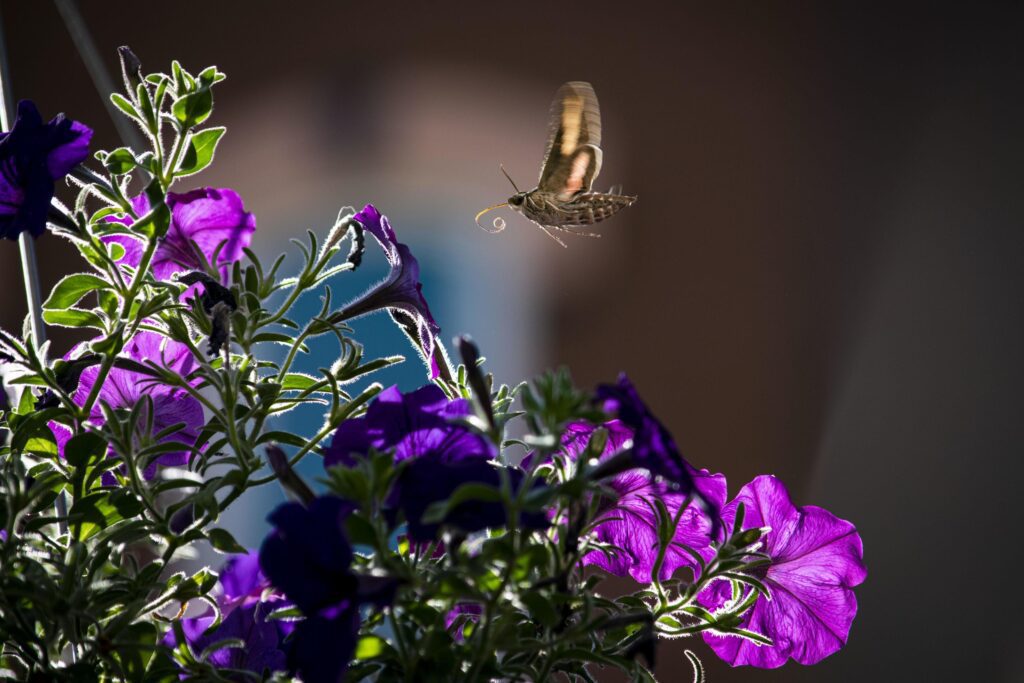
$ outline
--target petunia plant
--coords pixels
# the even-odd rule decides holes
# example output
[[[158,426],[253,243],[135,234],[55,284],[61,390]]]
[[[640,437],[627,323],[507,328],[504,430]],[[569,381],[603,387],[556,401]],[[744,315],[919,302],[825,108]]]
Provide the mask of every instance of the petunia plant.
[[[511,387],[495,384],[476,345],[466,336],[456,338],[452,357],[427,302],[416,259],[378,208],[342,209],[333,225],[297,241],[298,265],[287,278],[284,255],[265,265],[251,249],[257,221],[234,189],[187,186],[189,177],[209,166],[225,129],[208,125],[221,72],[213,66],[193,75],[175,61],[169,73],[144,73],[132,52],[121,48],[125,91],[110,96],[117,109],[145,133],[149,148],[88,152],[90,129],[61,115],[46,124],[32,103],[22,102],[13,130],[0,138],[0,226],[5,237],[50,232],[71,242],[82,256],[82,270],[60,279],[42,306],[45,323],[76,329],[83,341],[62,353],[24,333],[0,332],[5,399],[0,475],[0,672],[14,680],[235,681],[591,681],[606,667],[637,681],[652,681],[659,640],[690,637],[686,658],[701,681],[700,653],[717,655],[732,665],[814,664],[844,647],[857,608],[853,588],[866,578],[861,541],[853,525],[820,508],[796,506],[782,482],[766,474],[743,486],[730,502],[725,476],[690,463],[626,375],[590,391],[578,389],[563,369]],[[354,338],[350,320],[388,314],[423,364],[423,385],[410,392],[380,385],[374,374],[404,359],[380,355]],[[246,490],[281,485],[291,500],[268,513],[270,531],[259,548],[243,548],[219,521]],[[389,274],[369,291],[355,290],[346,275],[379,246]],[[335,354],[315,375],[298,371],[299,360],[320,337],[336,342]],[[312,433],[289,432],[280,416],[302,405],[323,415]],[[185,561],[204,546],[227,556],[212,568]],[[311,457],[323,463],[320,477],[302,478],[295,465]],[[304,317],[297,303],[306,294],[321,298],[317,314]],[[67,205],[53,198],[64,177],[74,193]]]

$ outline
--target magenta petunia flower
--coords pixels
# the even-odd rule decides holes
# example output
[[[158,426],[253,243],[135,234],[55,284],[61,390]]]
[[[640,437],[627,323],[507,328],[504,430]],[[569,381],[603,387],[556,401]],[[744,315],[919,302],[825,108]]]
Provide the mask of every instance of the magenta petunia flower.
[[[760,646],[745,638],[705,633],[704,638],[717,655],[732,666],[747,665],[763,668],[777,668],[790,659],[805,665],[814,664],[837,651],[845,644],[857,609],[857,602],[852,589],[866,579],[862,541],[853,524],[815,506],[795,506],[782,482],[770,475],[761,475],[742,488],[736,498],[723,509],[723,522],[728,528],[735,518],[737,505],[742,502],[745,508],[743,529],[766,527],[771,530],[763,537],[762,551],[771,557],[771,564],[760,578],[770,591],[770,600],[762,597],[744,617],[741,627],[766,635],[773,641],[773,646]],[[729,595],[729,582],[717,581],[699,596],[700,602],[710,609],[721,607]]]
[[[218,248],[217,263],[226,283],[230,265],[244,257],[243,249],[249,245],[256,228],[255,216],[245,210],[240,196],[232,189],[200,188],[184,194],[168,193],[167,203],[172,215],[170,227],[157,248],[152,263],[152,273],[155,279],[167,282],[174,274],[201,269],[201,265],[189,241],[193,240],[211,263]],[[140,264],[144,244],[132,236],[121,234],[103,236],[103,241],[120,243],[126,251],[119,263],[134,267]],[[133,210],[140,216],[149,211],[150,205],[144,193],[132,199]],[[111,219],[111,221],[131,225],[132,218]]]
[[[619,473],[605,482],[618,496],[614,499],[604,498],[594,529],[597,539],[620,548],[612,557],[596,549],[582,559],[583,564],[596,566],[614,575],[629,576],[641,583],[650,583],[659,548],[654,501],[659,498],[674,517],[688,496],[643,468]],[[709,547],[712,539],[712,521],[698,504],[691,502],[683,512],[676,530],[674,541],[688,546],[699,552]],[[585,451],[595,427],[586,423],[575,423],[568,427],[562,439],[562,452],[572,460],[578,459]],[[717,510],[725,503],[726,483],[723,475],[694,470],[691,478]],[[605,461],[630,446],[634,436],[633,430],[617,419],[603,424],[608,433],[608,439],[600,460]],[[666,552],[659,576],[662,581],[668,579],[681,567],[695,567],[696,563],[691,554],[673,544]]]
[[[664,479],[683,494],[693,493],[700,499],[717,530],[719,505],[715,502],[720,491],[714,478],[699,476],[700,472],[683,458],[672,436],[646,405],[627,376],[623,372],[615,385],[602,385],[597,388],[597,397],[605,411],[615,416],[634,433],[630,449],[635,464]]]
[[[344,320],[352,319],[380,310],[389,310],[394,315],[405,316],[414,322],[424,357],[430,368],[430,379],[439,377],[440,371],[434,352],[440,343],[438,339],[440,328],[436,322],[422,293],[422,284],[419,279],[419,264],[406,245],[397,241],[396,234],[387,219],[372,205],[368,204],[352,218],[373,235],[383,249],[391,270],[384,280],[342,310],[339,317]],[[396,323],[403,324],[396,318]]]
[[[18,104],[17,117],[10,132],[0,133],[0,236],[14,240],[24,231],[38,238],[45,229],[48,209],[54,194],[55,182],[65,176],[88,156],[88,148],[93,131],[83,124],[67,119],[62,113],[45,125],[34,103],[23,99]]]
[[[99,398],[90,411],[89,421],[95,425],[103,425],[104,418],[100,403],[104,402],[114,409],[131,409],[147,395],[151,400],[153,409],[153,434],[183,422],[185,426],[163,437],[161,441],[194,444],[205,421],[201,403],[184,390],[164,385],[150,375],[114,366],[110,371],[99,392]],[[193,369],[194,360],[187,347],[153,332],[141,332],[131,339],[122,352],[125,357],[140,362],[151,361],[185,376]],[[93,365],[83,370],[72,399],[79,405],[84,405],[98,377],[99,365]],[[157,461],[159,465],[178,466],[188,463],[191,451],[182,450],[162,454]],[[66,426],[50,422],[60,454],[72,433]],[[156,462],[144,470],[145,477],[150,478],[156,474]]]

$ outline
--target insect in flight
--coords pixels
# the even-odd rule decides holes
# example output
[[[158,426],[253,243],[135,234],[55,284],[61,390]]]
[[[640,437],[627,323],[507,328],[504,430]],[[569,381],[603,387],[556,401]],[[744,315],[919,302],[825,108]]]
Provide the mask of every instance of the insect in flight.
[[[636,196],[624,195],[615,189],[608,193],[592,192],[592,185],[600,171],[602,161],[600,113],[597,96],[588,82],[574,81],[563,84],[557,92],[551,108],[548,144],[537,187],[529,191],[520,191],[507,173],[501,168],[517,192],[506,201],[483,210],[476,215],[477,225],[488,232],[499,232],[505,228],[505,221],[501,217],[494,219],[492,231],[479,223],[480,217],[492,210],[507,206],[522,214],[563,247],[567,246],[559,235],[600,237],[583,229],[609,217],[636,201]]]

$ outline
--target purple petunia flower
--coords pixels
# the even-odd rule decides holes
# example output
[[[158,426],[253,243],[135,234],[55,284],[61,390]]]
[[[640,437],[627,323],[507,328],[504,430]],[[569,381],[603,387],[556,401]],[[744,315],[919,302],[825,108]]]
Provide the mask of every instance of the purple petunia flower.
[[[629,576],[641,583],[650,583],[659,550],[657,516],[653,506],[655,499],[660,499],[674,518],[688,496],[644,469],[632,469],[613,476],[606,484],[618,495],[613,499],[604,498],[593,532],[599,540],[620,548],[611,557],[598,550],[588,553],[582,560],[583,564],[593,565],[618,576]],[[691,502],[681,516],[673,540],[699,551],[709,547],[711,541],[712,522],[699,506]],[[585,452],[595,426],[586,423],[575,423],[568,427],[562,438],[562,452],[573,461]],[[726,496],[726,482],[723,475],[702,470],[693,472],[694,487],[700,487],[716,510],[724,504]],[[609,436],[600,461],[605,461],[630,445],[634,432],[617,419],[603,424]],[[695,568],[696,562],[691,555],[673,544],[667,549],[659,575],[660,580],[667,580],[680,567]]]
[[[862,541],[854,526],[817,506],[794,506],[784,485],[772,475],[761,475],[742,488],[736,498],[723,509],[723,523],[730,526],[735,518],[737,505],[742,502],[745,508],[743,529],[767,527],[771,530],[764,536],[762,551],[771,557],[771,564],[760,578],[769,590],[771,599],[760,598],[744,616],[741,626],[772,638],[773,646],[759,646],[746,638],[705,633],[704,638],[717,655],[732,666],[747,665],[763,668],[777,668],[790,659],[806,665],[814,664],[837,651],[845,644],[857,609],[857,602],[852,589],[866,579]],[[710,609],[720,608],[730,594],[728,581],[717,581],[699,595],[699,600]]]
[[[181,620],[182,629],[189,646],[197,656],[212,644],[229,639],[239,639],[245,644],[241,647],[220,648],[208,654],[205,661],[219,668],[246,670],[260,675],[266,672],[284,671],[286,667],[286,657],[282,643],[284,636],[277,625],[284,622],[267,620],[266,616],[269,611],[266,606],[257,603],[246,607],[239,607],[226,616],[216,628],[209,630],[215,618],[213,614]],[[172,630],[164,637],[164,644],[175,647],[175,635]],[[251,681],[248,677],[239,676],[237,680]]]
[[[694,493],[703,503],[717,531],[719,509],[715,502],[718,491],[714,478],[700,477],[698,471],[683,458],[672,436],[641,399],[634,386],[625,374],[621,374],[616,385],[600,385],[597,390],[597,396],[604,410],[614,415],[627,427],[633,431],[631,453],[636,466],[645,468],[652,474],[662,477],[685,494]]]
[[[89,421],[95,425],[102,425],[104,421],[101,401],[114,409],[131,409],[146,396],[152,401],[152,433],[156,434],[176,424],[184,423],[183,427],[162,437],[161,441],[194,444],[205,421],[202,407],[198,400],[183,390],[162,384],[152,376],[115,366],[110,371],[90,412]],[[186,346],[148,331],[138,334],[127,343],[121,354],[137,362],[151,361],[184,376],[194,368],[194,359]],[[72,398],[77,405],[84,405],[99,375],[99,365],[93,365],[83,370]],[[143,472],[148,479],[155,475],[157,465],[178,466],[188,463],[191,453],[188,449],[163,454]],[[60,454],[72,433],[66,426],[50,422]],[[143,424],[147,421],[144,415],[139,422]]]
[[[168,193],[166,201],[172,217],[169,229],[157,248],[152,263],[153,278],[167,282],[174,274],[201,269],[201,264],[189,241],[194,240],[208,260],[212,262],[215,252],[223,280],[227,281],[229,266],[243,257],[243,249],[249,245],[256,227],[255,216],[245,210],[240,196],[232,189],[200,188],[184,194]],[[103,241],[120,243],[126,250],[119,263],[134,267],[138,266],[142,257],[143,245],[137,238],[123,234],[112,234],[102,237]],[[132,199],[133,210],[140,216],[149,211],[150,205],[145,193]],[[131,225],[133,221],[130,217],[108,219],[111,221]]]
[[[353,504],[333,496],[315,498],[307,509],[298,503],[287,503],[279,506],[267,517],[275,529],[264,539],[259,556],[260,566],[273,585],[284,593],[304,614],[313,615],[347,600],[353,599],[357,591],[357,578],[351,571],[353,553],[343,527],[346,518],[354,509]]]
[[[327,467],[337,464],[354,465],[353,454],[366,455],[372,448],[382,452],[395,449],[394,458],[398,461],[432,454],[444,461],[457,461],[472,458],[493,458],[497,454],[494,446],[478,434],[452,420],[469,415],[472,411],[469,401],[463,399],[449,400],[442,390],[434,385],[428,385],[404,394],[393,386],[381,392],[369,406],[365,416],[344,421],[335,432],[330,445],[325,451],[324,463]]]
[[[458,461],[445,461],[437,455],[414,458],[403,470],[396,485],[397,493],[397,507],[401,509],[407,521],[409,539],[418,543],[435,540],[442,525],[453,527],[464,533],[470,533],[489,528],[507,526],[509,523],[504,503],[491,500],[466,500],[455,506],[440,522],[428,523],[423,521],[423,516],[432,504],[447,500],[464,484],[481,484],[498,489],[502,483],[502,471],[509,479],[511,490],[515,493],[523,483],[524,473],[517,468],[503,467],[491,460],[474,458]],[[548,524],[547,516],[542,512],[524,512],[516,522],[520,528],[536,530],[545,528]]]
[[[352,218],[374,236],[384,251],[391,270],[385,279],[362,296],[345,307],[339,317],[344,320],[352,319],[379,310],[388,310],[413,320],[424,358],[429,366],[431,379],[437,378],[441,372],[434,351],[444,353],[438,338],[440,330],[422,293],[422,284],[419,280],[419,264],[406,245],[397,241],[396,235],[387,219],[372,205],[368,204]],[[396,318],[396,323],[403,324]]]
[[[351,570],[353,551],[343,528],[346,518],[355,509],[352,504],[337,497],[327,496],[314,499],[307,509],[298,503],[284,504],[275,509],[268,518],[275,528],[264,541],[259,554],[260,566],[274,587],[278,589],[302,611],[307,618],[297,625],[288,647],[288,667],[307,683],[334,682],[345,672],[354,650],[360,624],[358,608],[360,602],[387,604],[393,597],[395,591],[378,580],[361,581]]]
[[[214,643],[228,639],[238,639],[244,642],[244,647],[218,649],[210,653],[206,661],[219,668],[242,669],[258,674],[286,670],[286,660],[284,639],[293,629],[292,622],[266,618],[273,611],[289,605],[282,597],[268,590],[271,586],[260,570],[257,555],[252,552],[232,557],[221,570],[218,586],[213,590],[224,620],[216,628],[208,631],[214,620],[213,613],[181,620],[182,630],[191,649],[197,655]],[[164,644],[173,647],[177,644],[173,628],[163,638]]]
[[[427,385],[405,395],[394,386],[380,393],[370,405],[365,416],[347,420],[340,425],[325,453],[324,466],[354,465],[353,455],[365,455],[372,449],[383,452],[392,451],[395,461],[410,461],[403,470],[388,500],[388,513],[398,509],[404,513],[409,526],[409,538],[415,542],[435,540],[441,523],[422,523],[422,516],[431,504],[449,498],[461,484],[479,483],[497,487],[501,482],[501,470],[494,461],[497,451],[491,442],[465,426],[452,421],[472,413],[470,403],[463,399],[450,400],[438,386]],[[466,501],[451,512],[442,522],[467,533],[507,523],[504,506],[498,502]],[[542,515],[525,514],[519,522],[530,528],[538,528],[547,522]],[[523,472],[516,468],[504,468],[514,488],[523,481]]]
[[[14,240],[24,231],[38,237],[45,231],[47,211],[53,197],[56,180],[61,179],[88,156],[88,147],[93,131],[81,123],[67,119],[62,113],[45,125],[34,103],[23,99],[18,105],[17,117],[10,133],[0,133],[0,236]]]
[[[447,612],[445,619],[445,628],[450,630],[458,621],[460,624],[457,631],[454,635],[457,641],[462,642],[465,640],[465,631],[467,626],[471,623],[475,625],[478,621],[483,612],[483,606],[478,603],[474,603],[463,602],[455,605],[452,609]]]

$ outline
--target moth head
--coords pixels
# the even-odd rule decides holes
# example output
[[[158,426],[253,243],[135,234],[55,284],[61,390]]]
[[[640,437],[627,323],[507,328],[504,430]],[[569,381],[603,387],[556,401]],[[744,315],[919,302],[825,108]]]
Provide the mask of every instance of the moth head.
[[[520,207],[523,205],[527,193],[523,192],[519,192],[508,199],[508,204],[513,207]]]

